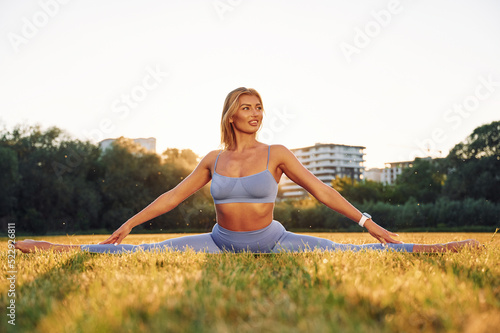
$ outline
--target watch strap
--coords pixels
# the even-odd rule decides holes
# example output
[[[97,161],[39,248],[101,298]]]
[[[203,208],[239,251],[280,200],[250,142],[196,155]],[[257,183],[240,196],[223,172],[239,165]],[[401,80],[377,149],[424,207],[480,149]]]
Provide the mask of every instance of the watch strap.
[[[365,213],[363,213],[361,218],[358,223],[361,227],[364,227],[365,222],[372,217]]]

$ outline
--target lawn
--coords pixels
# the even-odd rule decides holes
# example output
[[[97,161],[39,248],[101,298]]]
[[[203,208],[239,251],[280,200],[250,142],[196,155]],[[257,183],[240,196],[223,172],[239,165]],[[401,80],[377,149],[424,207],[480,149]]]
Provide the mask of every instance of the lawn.
[[[486,244],[483,251],[440,254],[419,254],[369,251],[365,252],[314,252],[294,254],[257,255],[251,254],[198,254],[190,252],[138,253],[117,255],[78,253],[51,253],[17,254],[15,260],[15,297],[9,296],[10,280],[2,279],[0,301],[3,311],[0,331],[36,332],[312,332],[496,332],[500,326],[500,236],[486,233],[409,233],[400,235],[401,241],[427,244],[474,238]],[[320,235],[342,243],[360,244],[374,241],[367,233],[324,233]],[[42,238],[54,242],[68,244],[97,243],[107,237],[102,236],[63,236]],[[177,235],[129,235],[125,243],[137,244],[160,241]],[[9,278],[7,239],[2,238],[1,262],[4,275]],[[9,324],[9,303],[15,299],[15,327]]]

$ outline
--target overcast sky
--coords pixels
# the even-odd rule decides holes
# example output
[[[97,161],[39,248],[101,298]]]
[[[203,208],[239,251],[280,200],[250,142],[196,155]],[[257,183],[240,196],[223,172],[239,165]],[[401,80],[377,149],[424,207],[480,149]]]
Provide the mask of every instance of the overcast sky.
[[[386,162],[403,161],[428,154],[443,156],[475,128],[500,118],[500,1],[488,1],[344,1],[286,1],[218,0],[214,1],[90,0],[51,0],[29,1],[0,0],[0,124],[8,129],[20,123],[59,126],[75,138],[97,140],[120,137],[157,137],[157,150],[162,153],[167,147],[190,148],[201,156],[219,147],[219,125],[223,101],[228,92],[239,86],[253,87],[261,93],[266,111],[265,126],[259,137],[263,142],[284,144],[289,148],[299,148],[319,142],[366,146],[366,167],[381,167]]]

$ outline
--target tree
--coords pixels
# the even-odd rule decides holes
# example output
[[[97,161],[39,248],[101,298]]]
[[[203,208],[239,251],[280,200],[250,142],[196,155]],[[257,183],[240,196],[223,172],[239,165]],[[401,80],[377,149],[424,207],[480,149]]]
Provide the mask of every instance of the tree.
[[[9,183],[15,187],[15,192],[8,186],[2,186],[1,195],[9,198],[2,202],[14,204],[16,218],[22,230],[37,233],[42,233],[49,230],[54,231],[74,231],[88,228],[92,222],[96,223],[99,217],[100,199],[96,185],[90,181],[97,170],[96,163],[99,153],[98,148],[90,143],[71,139],[60,129],[55,126],[43,131],[40,126],[18,126],[10,132],[2,133],[0,144],[2,157],[0,167],[3,179],[9,179]]]
[[[388,185],[382,184],[382,183],[369,180],[357,181],[346,176],[333,179],[332,182],[332,187],[344,196],[347,200],[359,203],[370,201],[376,202],[379,201],[392,201],[392,188]]]
[[[103,197],[103,205],[102,226],[109,229],[115,229],[148,204],[164,191],[174,186],[173,175],[162,168],[160,156],[146,150],[129,139],[120,138],[113,142],[112,146],[104,152],[100,159],[104,172],[98,186]]]
[[[393,203],[404,203],[413,197],[417,201],[421,203],[427,203],[435,201],[441,195],[442,187],[446,178],[446,174],[443,169],[441,160],[437,159],[432,160],[416,158],[413,163],[412,167],[405,168],[397,178],[393,196]]]
[[[463,142],[456,145],[450,152],[446,158],[448,170],[448,178],[444,187],[444,194],[450,198],[456,200],[462,200],[466,198],[482,198],[495,202],[500,202],[500,157],[500,121],[496,121],[476,128]]]
[[[0,199],[0,218],[7,218],[11,221],[14,217],[14,213],[17,205],[17,193],[19,189],[19,183],[20,179],[19,174],[19,165],[16,151],[8,147],[4,147],[0,146]]]
[[[496,157],[500,156],[500,121],[493,121],[495,122],[478,127],[462,142],[456,145],[450,152],[447,158],[454,163],[456,163],[460,161],[473,160],[489,157]]]
[[[186,149],[180,150],[176,148],[169,148],[164,151],[162,155],[165,159],[165,162],[168,163],[177,165],[179,167],[189,170],[193,170],[197,166],[198,162],[198,157],[191,149]]]

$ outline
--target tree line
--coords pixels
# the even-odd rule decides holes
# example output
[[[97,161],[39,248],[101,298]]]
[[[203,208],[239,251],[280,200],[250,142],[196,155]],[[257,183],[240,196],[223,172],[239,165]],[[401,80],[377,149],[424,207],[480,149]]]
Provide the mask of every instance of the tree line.
[[[45,234],[50,233],[107,232],[114,230],[161,194],[174,187],[193,170],[199,158],[190,150],[168,149],[161,155],[149,152],[129,139],[120,138],[113,142],[112,148],[102,151],[97,145],[72,139],[56,126],[43,131],[39,126],[18,126],[11,131],[4,130],[0,137],[0,218],[4,228],[8,222],[15,222],[17,233]],[[138,227],[137,230],[170,230],[192,228],[198,230],[209,230],[215,221],[215,215],[208,189],[204,187],[172,211]]]
[[[200,159],[190,150],[168,149],[160,155],[149,152],[129,139],[121,138],[114,141],[111,148],[104,151],[92,143],[73,139],[56,126],[43,131],[40,126],[19,126],[9,131],[4,129],[0,134],[0,218],[3,229],[10,222],[15,222],[18,234],[111,232],[161,194],[174,187],[194,169]],[[418,159],[399,176],[395,185],[388,185],[371,181],[356,182],[346,178],[335,179],[331,185],[361,210],[368,211],[384,225],[391,229],[469,226],[499,226],[500,217],[500,120],[475,129],[468,138],[454,147],[446,158],[430,160]],[[137,227],[136,231],[209,231],[215,222],[215,210],[207,185],[170,212]],[[278,200],[275,209],[275,218],[291,229],[311,229],[342,230],[356,227],[353,223],[310,198],[299,200]]]
[[[332,186],[359,209],[368,212],[385,226],[394,230],[422,228],[426,229],[466,227],[472,230],[492,230],[486,227],[500,227],[500,120],[476,128],[464,141],[454,146],[445,158],[435,159],[415,159],[411,167],[405,168],[396,180],[396,184],[390,185],[368,180],[355,181],[350,178],[337,178],[332,181]],[[355,229],[352,221],[332,212],[312,198],[301,200],[279,202],[276,207],[276,218],[285,223],[286,227],[294,229],[313,229],[322,228],[330,230]]]

